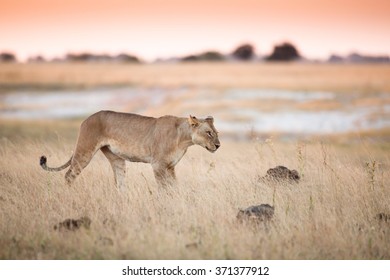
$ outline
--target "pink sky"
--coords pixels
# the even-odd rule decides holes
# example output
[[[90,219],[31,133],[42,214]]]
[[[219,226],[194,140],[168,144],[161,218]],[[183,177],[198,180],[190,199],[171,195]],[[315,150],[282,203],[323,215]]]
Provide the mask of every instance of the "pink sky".
[[[226,53],[230,52],[239,44],[248,42],[253,44],[260,55],[269,54],[274,44],[286,41],[294,43],[303,55],[309,58],[325,58],[332,53],[347,54],[353,50],[369,54],[390,54],[390,0],[384,0],[206,0],[35,0],[0,0],[0,51],[14,51],[21,60],[33,55],[42,54],[49,58],[63,55],[68,52],[80,52],[85,51],[114,54],[121,52],[131,53],[150,60],[160,57],[180,56],[213,49]]]

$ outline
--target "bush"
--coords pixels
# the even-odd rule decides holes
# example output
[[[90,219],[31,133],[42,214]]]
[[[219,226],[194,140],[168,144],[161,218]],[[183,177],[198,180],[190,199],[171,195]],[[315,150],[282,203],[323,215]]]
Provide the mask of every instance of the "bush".
[[[194,61],[198,61],[200,59],[199,56],[193,55],[188,55],[190,56],[186,56],[181,59],[181,61],[188,62]]]
[[[238,48],[233,51],[232,56],[237,59],[240,60],[249,60],[253,58],[254,54],[254,48],[252,45],[248,44],[245,44],[238,47]]]
[[[112,56],[105,54],[95,54],[87,53],[73,54],[71,53],[66,55],[66,60],[72,62],[120,62],[133,63],[137,63],[141,61],[135,56],[123,53],[120,54],[116,56]]]
[[[132,63],[139,63],[140,61],[140,59],[138,57],[131,55],[123,53],[121,54],[120,54],[116,57],[116,61],[117,60],[121,62]]]
[[[199,56],[201,60],[212,61],[219,61],[224,60],[224,55],[216,51],[208,51],[203,53]]]
[[[224,55],[216,51],[208,51],[197,55],[192,55],[186,56],[181,59],[181,61],[191,62],[192,61],[221,61],[225,59]]]
[[[66,60],[69,61],[74,62],[85,61],[83,62],[92,60],[93,56],[93,55],[88,53],[84,53],[76,54],[71,53],[66,55]]]
[[[14,54],[5,52],[4,53],[0,53],[0,62],[16,62],[16,58]]]
[[[288,43],[283,43],[283,44],[275,46],[272,54],[266,58],[267,60],[272,61],[287,61],[296,60],[300,58],[300,55],[296,48],[292,44]]]

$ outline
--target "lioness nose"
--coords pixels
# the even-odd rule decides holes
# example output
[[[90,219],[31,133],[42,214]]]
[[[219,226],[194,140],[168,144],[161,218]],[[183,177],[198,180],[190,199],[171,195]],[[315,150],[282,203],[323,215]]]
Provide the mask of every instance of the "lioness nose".
[[[215,144],[217,150],[220,146],[220,144]]]

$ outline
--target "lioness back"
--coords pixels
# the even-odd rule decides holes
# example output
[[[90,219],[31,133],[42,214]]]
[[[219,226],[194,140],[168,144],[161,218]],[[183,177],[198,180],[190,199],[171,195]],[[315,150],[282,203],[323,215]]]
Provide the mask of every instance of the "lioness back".
[[[150,133],[151,129],[155,126],[156,118],[138,115],[139,114],[127,113],[122,113],[110,111],[101,111],[92,115],[82,123],[80,130],[88,130],[88,134],[90,133],[98,138],[114,139],[123,143],[130,141],[128,140],[137,141],[142,140],[146,135]]]

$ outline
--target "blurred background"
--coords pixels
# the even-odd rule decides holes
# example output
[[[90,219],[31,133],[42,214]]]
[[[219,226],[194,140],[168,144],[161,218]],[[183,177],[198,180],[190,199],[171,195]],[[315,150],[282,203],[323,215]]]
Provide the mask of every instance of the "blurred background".
[[[99,110],[112,110],[149,115],[157,117],[168,114],[186,117],[190,114],[200,117],[214,116],[221,138],[244,141],[271,136],[286,140],[315,137],[334,137],[344,139],[365,136],[386,141],[390,138],[390,37],[388,33],[390,25],[390,2],[386,0],[206,0],[55,0],[24,0],[16,1],[0,0],[0,136],[9,138],[35,135],[36,131],[69,129],[73,138],[82,119]]]

